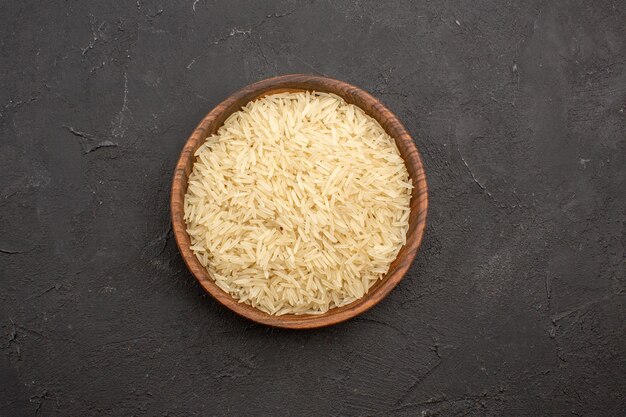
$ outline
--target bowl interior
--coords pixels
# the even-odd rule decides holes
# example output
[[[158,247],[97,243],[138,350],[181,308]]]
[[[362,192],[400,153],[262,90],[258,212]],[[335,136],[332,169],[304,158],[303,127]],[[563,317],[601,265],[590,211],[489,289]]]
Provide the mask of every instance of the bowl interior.
[[[424,233],[427,208],[427,188],[424,170],[419,154],[411,137],[398,119],[381,103],[367,92],[343,82],[323,77],[304,75],[288,75],[261,81],[243,88],[222,102],[204,118],[189,138],[182,152],[175,171],[173,183],[171,204],[173,229],[177,244],[187,266],[205,289],[221,303],[235,312],[254,321],[272,326],[290,328],[311,328],[325,326],[341,322],[368,310],[388,294],[404,276],[416,254]],[[183,217],[184,211],[183,204],[187,186],[187,182],[195,160],[194,153],[207,137],[215,133],[227,118],[251,101],[264,96],[284,92],[297,92],[306,90],[332,93],[361,108],[370,116],[377,120],[386,131],[396,142],[414,186],[410,204],[411,210],[407,235],[407,242],[401,249],[384,277],[371,287],[364,297],[346,306],[334,308],[323,314],[309,315],[292,315],[272,316],[246,304],[240,303],[218,287],[210,277],[190,249],[190,240]]]

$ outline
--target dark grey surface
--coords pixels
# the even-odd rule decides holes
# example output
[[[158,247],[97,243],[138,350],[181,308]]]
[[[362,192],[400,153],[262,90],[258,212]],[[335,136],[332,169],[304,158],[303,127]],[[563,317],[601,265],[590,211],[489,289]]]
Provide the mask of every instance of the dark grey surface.
[[[291,415],[392,416],[441,415],[556,415],[617,416],[626,414],[626,303],[624,272],[624,228],[626,200],[625,104],[626,100],[626,5],[623,1],[565,2],[379,2],[375,1],[239,2],[203,0],[175,2],[68,2],[2,1],[0,11],[0,415],[85,416]],[[296,332],[270,329],[234,316],[204,294],[182,263],[171,234],[168,205],[171,174],[182,145],[201,117],[231,92],[251,82],[274,75],[296,72],[325,74],[369,89],[398,114],[414,137],[425,161],[430,189],[429,223],[423,246],[407,277],[385,301],[359,318],[328,329]]]

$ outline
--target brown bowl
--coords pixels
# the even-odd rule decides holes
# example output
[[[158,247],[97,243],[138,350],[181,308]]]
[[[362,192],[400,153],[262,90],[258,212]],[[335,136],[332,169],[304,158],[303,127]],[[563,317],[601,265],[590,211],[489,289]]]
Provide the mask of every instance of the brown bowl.
[[[277,327],[300,329],[322,327],[345,321],[366,311],[383,299],[399,282],[408,270],[417,252],[424,234],[428,202],[426,177],[419,153],[411,137],[397,117],[379,101],[367,92],[344,82],[320,76],[293,74],[266,79],[247,86],[228,97],[205,116],[186,142],[175,169],[171,194],[171,211],[174,236],[185,263],[204,289],[222,304],[238,314],[259,323]],[[226,118],[249,102],[263,96],[281,92],[294,92],[306,90],[333,93],[341,97],[347,102],[359,107],[376,120],[395,141],[414,185],[410,205],[411,209],[406,243],[390,266],[388,273],[372,287],[364,297],[346,306],[331,309],[324,314],[310,315],[289,315],[273,316],[238,301],[218,287],[190,249],[190,240],[184,219],[184,196],[187,190],[188,180],[195,160],[194,153],[209,135],[215,134]]]

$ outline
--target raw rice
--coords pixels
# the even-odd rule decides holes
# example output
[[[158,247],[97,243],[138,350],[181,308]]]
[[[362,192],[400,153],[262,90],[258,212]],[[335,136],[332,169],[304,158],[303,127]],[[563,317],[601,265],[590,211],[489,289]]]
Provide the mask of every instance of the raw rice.
[[[198,149],[185,198],[185,219],[191,240],[191,249],[219,287],[237,299],[270,314],[315,314],[348,304],[362,297],[376,281],[384,275],[406,240],[412,184],[395,143],[377,122],[357,107],[332,94],[304,92],[269,95],[250,103],[227,119],[222,127]]]

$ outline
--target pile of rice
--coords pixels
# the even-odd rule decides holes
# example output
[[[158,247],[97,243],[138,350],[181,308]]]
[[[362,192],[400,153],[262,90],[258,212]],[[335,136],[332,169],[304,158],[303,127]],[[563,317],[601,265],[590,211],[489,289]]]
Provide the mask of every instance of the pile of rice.
[[[193,252],[219,287],[237,299],[270,314],[316,314],[350,303],[362,297],[374,283],[384,275],[406,240],[412,183],[394,141],[377,122],[357,107],[332,94],[304,92],[269,95],[250,103],[227,119],[222,127],[198,149],[185,198],[185,218]]]

